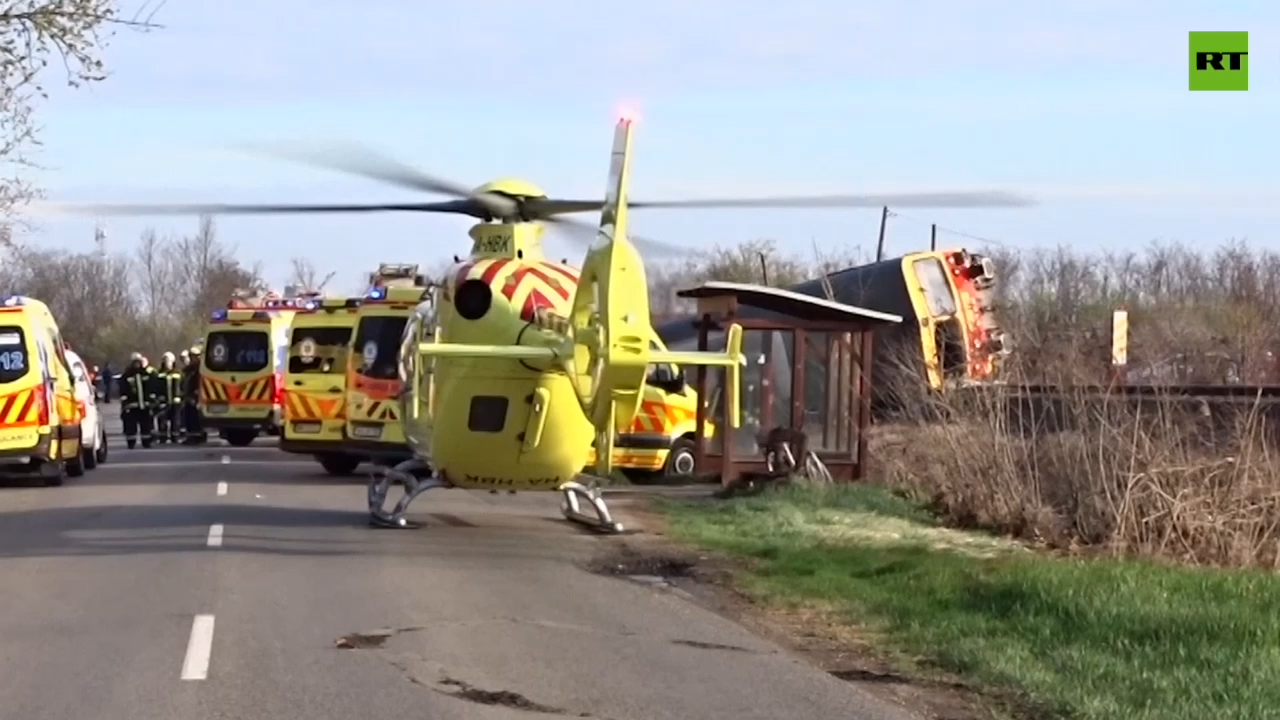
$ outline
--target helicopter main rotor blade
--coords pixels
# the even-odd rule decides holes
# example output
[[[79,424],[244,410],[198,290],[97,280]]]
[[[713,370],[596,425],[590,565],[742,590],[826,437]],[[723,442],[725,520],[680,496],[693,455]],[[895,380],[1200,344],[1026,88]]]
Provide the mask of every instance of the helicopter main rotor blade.
[[[894,207],[937,208],[1010,207],[1028,207],[1036,204],[1033,200],[1003,191],[984,192],[955,192],[817,196],[806,197],[747,198],[635,202],[629,202],[628,207],[638,209],[786,208],[866,208],[887,206]],[[541,219],[550,219],[560,215],[600,211],[604,205],[603,201],[544,198],[529,198],[523,203],[526,217]]]
[[[994,207],[1028,207],[1036,204],[1033,200],[1011,193],[999,191],[980,192],[895,193],[858,195],[834,195],[826,196],[690,200],[682,201],[628,202],[629,207],[638,209],[719,208],[865,208],[878,207],[955,208]]]
[[[589,212],[600,212],[606,203],[602,200],[568,200],[540,197],[535,198],[525,198],[523,206],[523,211],[528,218],[547,219],[562,215]]]
[[[394,212],[424,212],[458,214],[480,217],[485,211],[470,200],[449,201],[428,203],[334,204],[80,204],[50,204],[45,206],[56,214],[95,215],[235,215],[335,213]]]
[[[548,217],[543,219],[549,226],[562,230],[566,236],[576,243],[582,245],[588,245],[599,235],[599,226],[585,222],[561,217]],[[628,234],[627,239],[646,255],[673,257],[688,254],[689,248],[647,238]]]
[[[355,175],[393,185],[405,189],[446,195],[461,199],[468,199],[483,205],[494,216],[508,216],[516,211],[516,204],[512,199],[488,193],[476,194],[469,188],[455,182],[429,175],[367,147],[352,143],[322,149],[288,148],[264,145],[248,145],[239,147],[244,151],[311,166]]]

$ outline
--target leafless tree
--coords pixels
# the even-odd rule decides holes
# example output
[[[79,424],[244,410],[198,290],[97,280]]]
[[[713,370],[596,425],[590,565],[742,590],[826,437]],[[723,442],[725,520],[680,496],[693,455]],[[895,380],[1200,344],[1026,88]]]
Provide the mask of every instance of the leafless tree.
[[[57,316],[65,337],[89,357],[113,357],[123,353],[139,327],[131,280],[129,263],[126,258],[106,256],[96,253],[70,253],[59,251],[16,248],[10,250],[0,272],[0,281],[6,288],[42,299]]]
[[[265,286],[259,267],[244,267],[234,258],[235,248],[219,241],[213,219],[205,216],[200,221],[197,233],[176,239],[173,250],[177,263],[179,311],[188,323],[202,322],[209,312],[224,305],[235,290],[262,290]]]
[[[147,2],[136,17],[123,17],[117,0],[2,0],[0,4],[0,161],[9,164],[12,174],[0,184],[0,216],[11,223],[16,210],[24,203],[39,196],[38,189],[18,173],[19,167],[32,164],[25,151],[39,144],[36,106],[47,97],[45,72],[53,57],[61,61],[68,85],[75,87],[103,80],[107,74],[102,56],[111,32],[118,28],[144,31],[157,27],[151,20],[159,6]],[[9,242],[9,230],[7,226],[0,234],[0,243]]]
[[[319,279],[319,273],[310,259],[302,257],[292,257],[291,262],[292,269],[289,283],[296,286],[300,291],[322,293],[324,289],[335,276],[337,271],[331,271]]]
[[[692,311],[692,305],[676,297],[676,292],[709,280],[761,284],[779,287],[787,287],[813,278],[824,272],[830,272],[865,261],[856,247],[827,257],[809,259],[804,254],[784,252],[773,240],[759,239],[728,247],[717,246],[709,251],[697,253],[681,261],[649,264],[646,269],[653,315],[663,316]]]

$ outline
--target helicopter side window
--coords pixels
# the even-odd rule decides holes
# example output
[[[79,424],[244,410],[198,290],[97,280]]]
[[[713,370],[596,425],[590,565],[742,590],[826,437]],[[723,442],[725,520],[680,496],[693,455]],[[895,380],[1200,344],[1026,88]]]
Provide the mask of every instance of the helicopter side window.
[[[510,401],[504,396],[472,396],[468,416],[468,429],[473,432],[500,433],[504,429],[506,417]]]

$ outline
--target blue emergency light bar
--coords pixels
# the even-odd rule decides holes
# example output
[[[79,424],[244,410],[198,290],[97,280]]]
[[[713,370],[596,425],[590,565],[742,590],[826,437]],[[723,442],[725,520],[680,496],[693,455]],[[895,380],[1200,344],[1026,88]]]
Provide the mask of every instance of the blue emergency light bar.
[[[320,307],[320,304],[314,301],[308,301],[303,304],[303,309],[308,310],[314,310]]]
[[[212,312],[210,318],[211,320],[216,322],[225,321],[227,318],[227,310],[223,309],[217,309]]]
[[[386,291],[384,288],[376,287],[368,291],[367,298],[375,300],[381,300],[386,298]]]
[[[3,305],[9,307],[25,306],[25,297],[20,295],[11,295],[4,300]]]

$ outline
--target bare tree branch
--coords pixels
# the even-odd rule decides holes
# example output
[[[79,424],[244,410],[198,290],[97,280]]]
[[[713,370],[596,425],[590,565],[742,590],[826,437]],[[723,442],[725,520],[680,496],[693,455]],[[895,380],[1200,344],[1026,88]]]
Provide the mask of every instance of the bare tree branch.
[[[122,17],[118,0],[2,0],[0,4],[0,161],[9,164],[12,174],[0,183],[0,218],[9,223],[26,223],[14,217],[15,211],[28,201],[41,197],[39,190],[21,175],[23,169],[35,166],[25,152],[39,144],[36,106],[48,97],[44,77],[51,58],[56,56],[62,63],[66,83],[73,88],[105,79],[107,74],[102,55],[114,30],[121,28],[137,31],[146,31],[157,28],[152,19],[159,8],[144,5],[138,16]],[[0,237],[0,244],[8,244],[11,230],[6,226]]]

